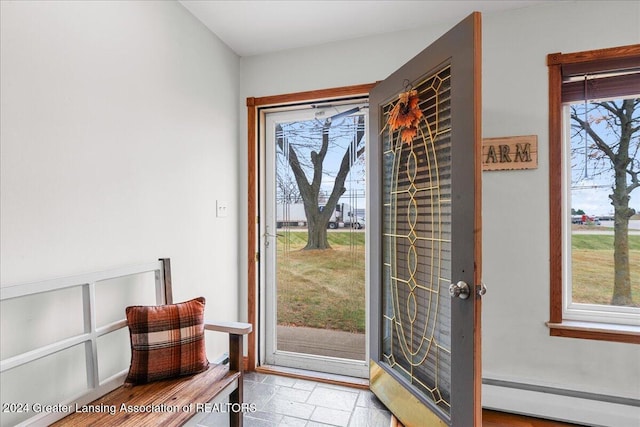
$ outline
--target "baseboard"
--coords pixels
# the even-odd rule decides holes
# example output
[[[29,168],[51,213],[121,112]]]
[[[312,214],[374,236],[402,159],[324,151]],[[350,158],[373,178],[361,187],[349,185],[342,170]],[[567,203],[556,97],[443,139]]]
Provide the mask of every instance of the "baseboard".
[[[300,369],[290,368],[275,366],[264,365],[256,368],[255,371],[259,373],[269,374],[304,379],[329,384],[361,389],[369,389],[369,383],[368,379],[365,379],[325,373]]]
[[[637,427],[640,419],[640,404],[638,400],[558,389],[554,388],[496,380],[483,379],[482,400],[484,408],[534,417],[588,426],[627,427]]]

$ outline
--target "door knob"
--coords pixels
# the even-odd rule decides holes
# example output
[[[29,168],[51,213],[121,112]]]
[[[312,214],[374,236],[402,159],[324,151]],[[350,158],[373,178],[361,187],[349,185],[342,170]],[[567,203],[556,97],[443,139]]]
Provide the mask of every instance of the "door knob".
[[[462,299],[467,299],[470,294],[470,290],[468,285],[464,281],[460,281],[456,284],[450,284],[449,290],[451,297],[456,297]]]

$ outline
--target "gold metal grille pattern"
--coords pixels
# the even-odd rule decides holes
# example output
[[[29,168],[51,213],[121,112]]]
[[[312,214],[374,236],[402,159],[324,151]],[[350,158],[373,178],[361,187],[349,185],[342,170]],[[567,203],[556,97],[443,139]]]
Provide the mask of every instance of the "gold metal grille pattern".
[[[410,145],[401,143],[399,133],[385,129],[382,136],[383,150],[383,243],[382,247],[383,261],[383,362],[387,364],[422,394],[427,396],[445,415],[450,413],[451,344],[450,339],[450,297],[447,289],[451,282],[450,271],[451,212],[450,103],[450,67],[448,65],[425,78],[416,86],[420,99],[420,107],[424,115],[417,136]],[[395,99],[383,108],[383,123],[386,123],[390,111],[396,103]]]

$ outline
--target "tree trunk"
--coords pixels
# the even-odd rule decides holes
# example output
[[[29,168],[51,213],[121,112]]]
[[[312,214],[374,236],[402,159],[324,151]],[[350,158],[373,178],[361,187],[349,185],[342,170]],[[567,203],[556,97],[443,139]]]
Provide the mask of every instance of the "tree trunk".
[[[327,233],[328,219],[325,219],[323,215],[320,214],[307,217],[308,223],[308,234],[307,243],[303,250],[328,249],[332,249],[328,242]]]
[[[629,207],[629,196],[626,190],[625,169],[615,168],[616,177],[614,191],[611,197],[614,208],[614,286],[611,304],[618,306],[627,306],[632,304],[629,254],[628,231],[629,220],[632,215],[632,211]]]

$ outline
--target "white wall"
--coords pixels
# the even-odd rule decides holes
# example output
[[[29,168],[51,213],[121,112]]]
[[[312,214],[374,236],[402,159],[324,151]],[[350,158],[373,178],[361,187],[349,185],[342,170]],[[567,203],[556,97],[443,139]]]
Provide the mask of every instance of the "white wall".
[[[160,257],[172,258],[174,294],[177,301],[201,295],[207,297],[207,317],[237,321],[238,245],[238,194],[237,169],[239,58],[177,2],[160,1],[50,2],[1,1],[1,192],[0,217],[2,286],[57,277],[152,261]],[[229,217],[215,218],[216,199],[229,202]],[[212,353],[219,354],[225,349],[226,337],[214,339]]]
[[[548,134],[547,79],[546,54],[556,52],[570,52],[640,43],[640,3],[628,1],[608,2],[566,2],[483,16],[483,137],[538,134],[540,154],[538,169],[531,171],[493,172],[483,174],[483,272],[489,291],[484,300],[483,325],[483,373],[486,378],[626,398],[640,399],[640,349],[636,345],[550,337],[544,322],[548,320],[549,306]],[[241,101],[250,96],[261,96],[371,82],[383,79],[456,23],[448,23],[437,28],[428,28],[241,59]],[[544,399],[541,393],[518,395],[518,390],[486,387],[484,403],[491,407],[605,425],[635,425],[639,411],[610,404],[599,405],[567,398]],[[246,171],[241,170],[241,195],[247,187]],[[246,108],[241,106],[241,123],[246,116]],[[240,154],[241,164],[247,153],[244,147]],[[246,137],[246,129],[240,129],[240,140]]]

